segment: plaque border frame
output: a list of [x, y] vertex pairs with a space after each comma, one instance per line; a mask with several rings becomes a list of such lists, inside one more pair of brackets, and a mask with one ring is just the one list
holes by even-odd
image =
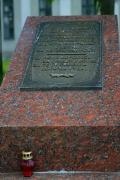
[[[35, 32], [35, 36], [32, 41], [32, 51], [31, 51], [29, 56], [28, 61], [25, 66], [24, 73], [24, 74], [20, 83], [19, 87], [20, 91], [38, 91], [42, 90], [46, 91], [53, 90], [102, 90], [103, 86], [103, 24], [102, 20], [57, 20], [59, 21], [55, 20], [57, 21], [44, 21], [40, 22], [36, 28]], [[100, 72], [99, 72], [101, 77], [100, 80], [101, 80], [98, 84], [94, 85], [87, 86], [81, 85], [80, 86], [77, 82], [75, 85], [75, 82], [72, 86], [67, 84], [67, 86], [66, 87], [64, 82], [64, 84], [59, 84], [59, 86], [46, 84], [41, 84], [41, 85], [37, 82], [32, 81], [32, 75], [31, 70], [32, 64], [33, 58], [32, 60], [32, 55], [34, 51], [36, 43], [36, 39], [39, 33], [40, 28], [42, 28], [42, 24], [49, 23], [53, 23], [56, 22], [72, 22], [96, 22], [100, 23], [100, 53], [99, 64]]]

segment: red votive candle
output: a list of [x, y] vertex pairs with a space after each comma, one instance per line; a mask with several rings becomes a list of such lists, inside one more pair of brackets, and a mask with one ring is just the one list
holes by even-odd
[[33, 160], [32, 159], [32, 152], [27, 152], [23, 151], [22, 154], [21, 169], [22, 167], [23, 176], [28, 177], [32, 176], [33, 173], [33, 169], [35, 164]]

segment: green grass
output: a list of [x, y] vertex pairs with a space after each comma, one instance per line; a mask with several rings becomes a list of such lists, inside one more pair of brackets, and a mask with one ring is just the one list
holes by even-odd
[[3, 74], [1, 71], [0, 74], [0, 85], [1, 85], [4, 75], [5, 75], [9, 68], [9, 66], [11, 62], [10, 60], [5, 60], [2, 62], [3, 68], [2, 72], [3, 70]]
[[11, 62], [10, 60], [4, 60], [3, 63], [3, 74], [4, 74], [8, 71], [9, 67], [9, 66]]

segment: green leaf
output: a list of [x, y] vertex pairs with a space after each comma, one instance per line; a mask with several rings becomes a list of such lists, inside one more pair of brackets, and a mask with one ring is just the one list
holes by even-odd
[[49, 4], [53, 4], [51, 3], [55, 0], [47, 0]]

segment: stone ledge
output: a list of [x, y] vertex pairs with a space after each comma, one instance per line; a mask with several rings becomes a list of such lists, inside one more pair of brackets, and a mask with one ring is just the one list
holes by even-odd
[[21, 173], [13, 173], [7, 174], [9, 173], [1, 174], [0, 175], [1, 180], [7, 179], [8, 180], [18, 179], [19, 180], [24, 180], [28, 179], [33, 180], [44, 180], [42, 179], [49, 180], [67, 180], [65, 179], [70, 180], [89, 180], [87, 179], [102, 180], [100, 179], [104, 180], [108, 179], [113, 180], [119, 180], [120, 178], [120, 172], [109, 173], [93, 172], [86, 172], [72, 173], [68, 173], [70, 172], [63, 174], [65, 173], [50, 173], [45, 172], [43, 173], [34, 173], [32, 177], [26, 178], [28, 177], [23, 177]]

